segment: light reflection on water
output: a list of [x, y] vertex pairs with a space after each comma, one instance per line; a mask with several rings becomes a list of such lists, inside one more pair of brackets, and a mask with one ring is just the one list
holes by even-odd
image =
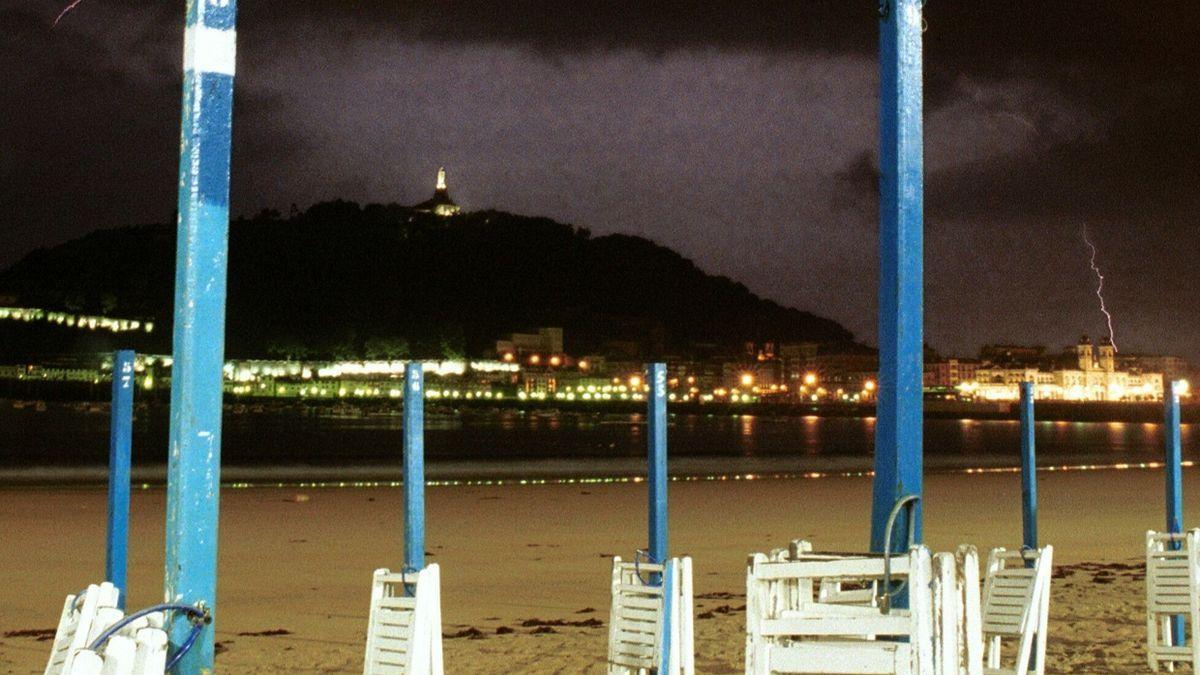
[[[617, 476], [644, 470], [645, 436], [640, 414], [505, 410], [427, 410], [426, 448], [431, 467], [455, 467], [454, 476], [503, 473], [506, 480], [522, 475]], [[672, 472], [680, 476], [859, 474], [871, 468], [875, 418], [687, 414], [671, 416], [669, 436]], [[336, 417], [293, 414], [249, 413], [224, 416], [223, 464], [237, 466], [393, 467], [400, 459], [402, 418], [395, 414]], [[1, 405], [0, 418], [0, 467], [39, 465], [100, 466], [107, 462], [108, 417], [55, 406], [44, 412]], [[1161, 459], [1163, 437], [1159, 424], [1125, 423], [1042, 422], [1035, 427], [1039, 464], [1045, 467], [1146, 466]], [[928, 420], [924, 426], [926, 465], [930, 470], [960, 470], [1016, 466], [1019, 462], [1019, 424], [1010, 420]], [[148, 466], [165, 462], [167, 409], [140, 409], [135, 427], [135, 462]], [[1184, 456], [1198, 460], [1195, 425], [1183, 425]]]

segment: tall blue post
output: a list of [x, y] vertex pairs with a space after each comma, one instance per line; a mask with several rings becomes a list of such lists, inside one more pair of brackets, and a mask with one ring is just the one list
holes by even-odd
[[114, 353], [111, 402], [107, 532], [105, 578], [119, 590], [119, 607], [124, 609], [127, 590], [126, 580], [131, 480], [131, 452], [135, 355], [133, 351], [121, 350]]
[[[668, 399], [667, 372], [665, 363], [649, 364], [648, 373], [649, 390], [647, 400], [648, 452], [648, 510], [649, 556], [654, 563], [666, 563], [668, 555], [667, 448], [667, 403]], [[664, 673], [669, 670], [672, 603], [675, 580], [669, 569], [660, 581], [663, 585], [663, 625], [659, 667], [658, 672]]]
[[[1181, 422], [1178, 383], [1174, 381], [1165, 381], [1164, 387], [1165, 491], [1165, 512], [1167, 533], [1183, 533], [1182, 462]], [[1184, 646], [1184, 616], [1173, 616], [1171, 623], [1171, 645]]]
[[425, 519], [424, 428], [423, 415], [424, 395], [422, 363], [410, 361], [405, 368], [405, 392], [403, 408], [403, 436], [404, 472], [403, 477], [405, 510], [404, 517], [404, 571], [418, 571], [424, 568], [425, 561]]
[[654, 562], [664, 562], [668, 556], [667, 448], [667, 376], [666, 363], [654, 363], [649, 366], [648, 376], [650, 389], [648, 399], [647, 419], [648, 425], [648, 472], [649, 494], [648, 508], [649, 554]]
[[[184, 42], [181, 148], [178, 193], [177, 253], [174, 310], [173, 359], [169, 441], [165, 579], [165, 596], [169, 602], [203, 606], [216, 617], [217, 538], [229, 200], [230, 155], [235, 51], [236, 0], [187, 0]], [[215, 623], [209, 622], [174, 671], [181, 674], [213, 673]], [[172, 651], [178, 650], [192, 629], [187, 618], [176, 612], [169, 630]]]
[[[888, 515], [896, 501], [906, 494], [922, 494], [923, 348], [923, 151], [922, 128], [922, 0], [883, 0], [880, 7], [880, 115], [879, 348], [880, 368], [878, 384], [871, 541], [871, 550], [883, 550]], [[892, 541], [896, 551], [903, 550], [909, 525], [907, 513], [897, 518]], [[915, 538], [921, 540], [921, 502], [912, 511]]]
[[1034, 382], [1021, 382], [1020, 387], [1020, 425], [1021, 447], [1022, 514], [1023, 548], [1038, 549], [1037, 516], [1037, 495], [1034, 423]]

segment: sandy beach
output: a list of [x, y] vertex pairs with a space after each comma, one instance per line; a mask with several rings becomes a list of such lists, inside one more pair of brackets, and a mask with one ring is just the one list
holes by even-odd
[[[607, 634], [609, 557], [631, 555], [645, 539], [645, 484], [624, 483], [429, 487], [427, 549], [442, 568], [447, 673], [602, 673]], [[398, 566], [402, 548], [400, 488], [249, 488], [222, 491], [219, 594], [216, 623], [220, 670], [233, 673], [360, 672], [371, 574], [376, 567]], [[1162, 526], [1162, 471], [1133, 469], [1039, 473], [1042, 541], [1055, 544], [1057, 572], [1052, 591], [1048, 673], [1145, 673], [1142, 565], [1144, 531]], [[869, 477], [671, 483], [671, 549], [695, 557], [697, 672], [740, 673], [744, 635], [744, 565], [747, 554], [780, 546], [796, 536], [812, 540], [818, 549], [863, 549], [868, 536]], [[63, 597], [102, 575], [105, 508], [104, 490], [0, 489], [0, 670], [9, 673], [41, 672]], [[968, 541], [982, 549], [1020, 543], [1019, 477], [1012, 473], [965, 474], [930, 474], [926, 484], [926, 541], [937, 551]], [[129, 606], [146, 606], [161, 598], [164, 491], [156, 489], [133, 493]], [[1200, 508], [1200, 474], [1185, 473], [1188, 515]]]

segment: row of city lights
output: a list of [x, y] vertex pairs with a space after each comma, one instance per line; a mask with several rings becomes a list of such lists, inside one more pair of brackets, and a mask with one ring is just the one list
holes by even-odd
[[31, 308], [0, 307], [0, 320], [10, 320], [26, 322], [41, 321], [89, 330], [106, 330], [114, 333], [133, 332], [151, 333], [154, 329], [154, 322], [131, 319], [124, 319], [93, 315], [85, 315]]

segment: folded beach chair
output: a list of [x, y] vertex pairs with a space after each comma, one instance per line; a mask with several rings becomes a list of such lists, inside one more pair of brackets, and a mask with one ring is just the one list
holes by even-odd
[[[1194, 529], [1185, 533], [1164, 533], [1149, 531], [1146, 537], [1146, 558], [1147, 656], [1149, 668], [1157, 671], [1161, 663], [1172, 670], [1177, 663], [1191, 663], [1194, 669], [1200, 661], [1200, 642], [1196, 637], [1196, 628], [1200, 623], [1200, 529]], [[1172, 625], [1174, 616], [1185, 617], [1187, 628], [1179, 635], [1173, 635]]]
[[[994, 549], [989, 554], [982, 605], [982, 632], [986, 647], [986, 673], [1032, 673], [1044, 674], [1053, 546], [1046, 546], [1038, 550], [1010, 551], [1002, 548]], [[1012, 666], [1001, 666], [1002, 639], [1017, 638], [1016, 659]]]
[[[811, 548], [794, 546], [788, 556], [755, 554], [749, 560], [747, 576], [747, 625], [746, 674], [769, 675], [780, 673], [856, 673], [934, 675], [932, 585], [932, 565], [928, 549], [916, 545], [907, 553], [886, 557], [872, 554], [835, 554], [811, 553]], [[910, 609], [891, 608], [887, 594], [899, 591], [899, 584], [906, 584]], [[868, 588], [876, 590], [868, 600], [862, 590]]]
[[430, 564], [419, 572], [403, 573], [380, 569], [374, 572], [364, 668], [364, 675], [443, 675], [442, 628], [440, 602], [440, 577], [438, 564]]
[[[130, 620], [122, 627], [115, 626], [125, 618], [125, 613], [118, 607], [119, 591], [110, 583], [91, 585], [80, 594], [66, 597], [45, 675], [162, 675], [165, 671], [168, 638], [163, 628], [164, 616], [158, 612]], [[106, 632], [114, 633], [101, 643], [96, 644]]]
[[[671, 558], [664, 564], [625, 561], [614, 556], [612, 568], [612, 595], [607, 663], [607, 672], [611, 675], [647, 675], [652, 672], [662, 675], [694, 675], [694, 649], [692, 561], [690, 557]], [[669, 611], [664, 611], [664, 598], [670, 598]]]

